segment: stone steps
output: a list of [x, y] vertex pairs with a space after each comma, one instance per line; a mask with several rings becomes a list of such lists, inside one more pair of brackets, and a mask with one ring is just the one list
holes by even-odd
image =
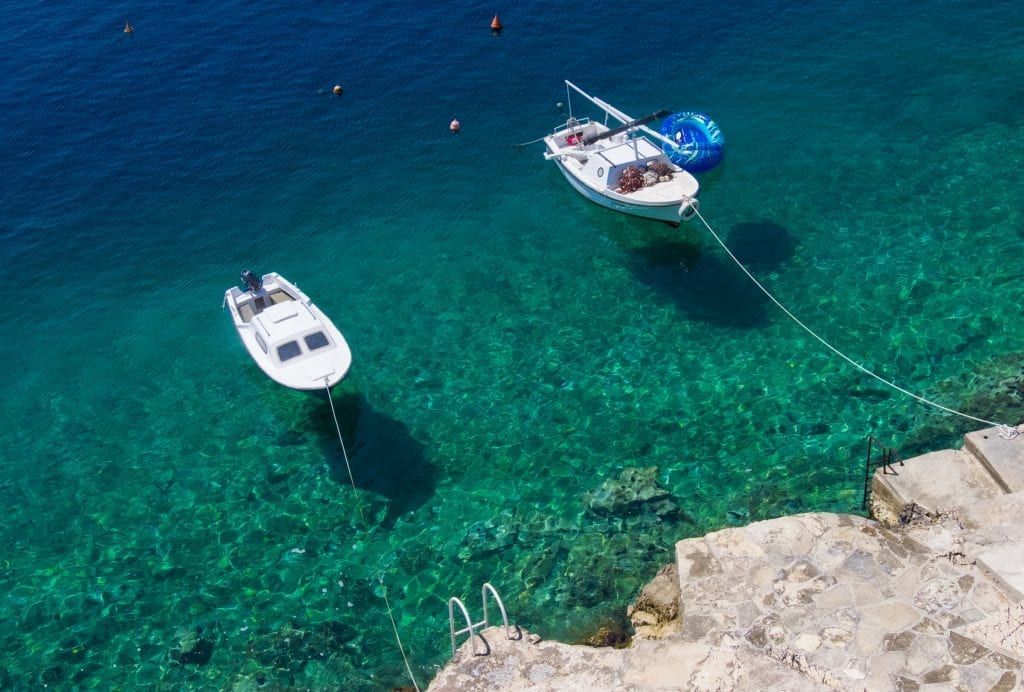
[[878, 468], [872, 482], [872, 512], [881, 520], [892, 525], [898, 523], [901, 509], [912, 503], [933, 518], [952, 512], [968, 531], [963, 536], [966, 554], [1015, 602], [1024, 601], [1024, 435], [1010, 440], [1000, 437], [997, 427], [967, 433], [961, 450], [943, 450], [915, 457], [894, 468], [895, 475]]
[[996, 428], [990, 428], [969, 433], [964, 436], [965, 450], [981, 462], [992, 477], [1006, 493], [1024, 492], [1024, 435], [1011, 440], [1000, 437]]
[[669, 637], [687, 645], [706, 644], [724, 651], [751, 650], [798, 673], [819, 689], [914, 689], [931, 684], [946, 689], [1017, 689], [1024, 651], [1006, 637], [1014, 635], [1017, 601], [980, 574], [980, 568], [964, 557], [960, 528], [955, 520], [917, 522], [913, 527], [890, 530], [869, 519], [852, 515], [804, 514], [759, 522], [681, 541], [676, 545], [680, 622], [677, 633]]

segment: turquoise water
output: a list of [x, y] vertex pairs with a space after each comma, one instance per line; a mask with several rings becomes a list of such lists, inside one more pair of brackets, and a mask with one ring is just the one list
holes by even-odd
[[[886, 388], [829, 353], [766, 299], [696, 223], [677, 229], [604, 211], [580, 198], [529, 142], [564, 121], [564, 78], [636, 115], [666, 108], [706, 110], [728, 137], [726, 162], [702, 177], [702, 214], [759, 279], [805, 323], [852, 357], [909, 390], [991, 421], [1020, 421], [1022, 325], [1016, 317], [1022, 271], [1024, 162], [1024, 15], [1014, 4], [921, 3], [899, 6], [864, 0], [835, 7], [791, 3], [630, 7], [628, 31], [611, 21], [623, 8], [588, 11], [529, 2], [501, 11], [503, 34], [488, 31], [492, 11], [461, 2], [433, 10], [375, 3], [354, 8], [229, 2], [219, 7], [11, 8], [0, 59], [0, 257], [7, 285], [0, 311], [3, 401], [0, 560], [2, 687], [295, 687], [375, 689], [410, 683], [386, 613], [385, 591], [419, 685], [449, 656], [446, 599], [459, 595], [478, 616], [480, 585], [494, 583], [516, 623], [569, 642], [616, 621], [681, 537], [800, 510], [860, 511], [865, 435], [873, 433], [906, 455], [949, 446], [978, 424], [941, 413]], [[243, 266], [295, 279], [344, 331], [355, 353], [352, 373], [334, 397], [357, 488], [352, 490], [327, 402], [275, 386], [248, 360], [220, 300]], [[608, 502], [617, 485], [631, 502]]]

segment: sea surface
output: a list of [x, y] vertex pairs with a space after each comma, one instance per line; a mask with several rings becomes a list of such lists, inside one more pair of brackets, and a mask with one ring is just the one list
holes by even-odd
[[[263, 2], [8, 3], [0, 36], [0, 389], [0, 648], [0, 688], [294, 688], [372, 690], [426, 683], [450, 655], [448, 599], [456, 595], [479, 620], [483, 583], [495, 585], [513, 621], [547, 638], [574, 641], [623, 627], [624, 610], [685, 536], [807, 510], [861, 513], [867, 435], [910, 455], [960, 444], [961, 434], [986, 425], [923, 404], [852, 367], [798, 326], [750, 281], [697, 220], [676, 228], [603, 210], [574, 193], [535, 141], [569, 117], [564, 79], [638, 117], [662, 108], [707, 112], [727, 136], [726, 161], [701, 177], [702, 216], [765, 288], [826, 342], [907, 391], [988, 421], [1017, 424], [1022, 412], [1024, 179], [1024, 5], [1008, 2], [826, 2], [556, 3]], [[247, 357], [221, 301], [243, 267], [295, 280], [346, 334], [354, 366], [333, 397], [354, 487], [327, 400], [275, 386]], [[488, 28], [496, 9], [506, 29], [498, 36]]]

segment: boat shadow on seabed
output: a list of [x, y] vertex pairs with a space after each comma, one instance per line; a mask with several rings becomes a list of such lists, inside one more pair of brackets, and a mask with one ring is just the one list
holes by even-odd
[[[623, 248], [632, 256], [629, 267], [635, 276], [663, 296], [670, 300], [692, 320], [728, 327], [754, 329], [768, 325], [773, 307], [768, 299], [731, 260], [711, 237], [695, 227], [696, 236], [651, 239], [646, 245]], [[793, 256], [796, 243], [787, 229], [769, 221], [739, 223], [733, 227], [725, 241], [733, 253], [755, 277], [782, 268]]]
[[363, 395], [335, 390], [333, 401], [352, 474], [351, 481], [329, 406], [324, 406], [314, 418], [315, 431], [322, 445], [331, 480], [351, 490], [352, 481], [357, 489], [371, 493], [366, 499], [368, 516], [380, 514], [380, 504], [386, 505], [381, 527], [389, 530], [402, 515], [415, 511], [429, 500], [436, 492], [437, 470], [426, 460], [424, 444], [414, 438], [405, 424], [375, 411]]

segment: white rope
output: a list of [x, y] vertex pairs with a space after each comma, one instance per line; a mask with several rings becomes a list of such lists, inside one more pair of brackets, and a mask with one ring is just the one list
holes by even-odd
[[[341, 446], [346, 467], [354, 493], [358, 513], [369, 530], [369, 523], [363, 513], [350, 465], [331, 394], [330, 387], [325, 376], [325, 390], [330, 406], [338, 438]], [[421, 692], [412, 671], [402, 643], [387, 594], [383, 579], [383, 573], [379, 572], [378, 578], [389, 617], [400, 652], [411, 681], [416, 692]]]
[[521, 147], [542, 141], [547, 135], [538, 138], [530, 141], [516, 144], [510, 145], [515, 148]]
[[885, 385], [918, 401], [949, 413], [991, 426], [1000, 428], [999, 436], [1005, 439], [1014, 439], [1021, 435], [1023, 426], [1014, 427], [986, 420], [942, 405], [911, 392], [883, 378], [852, 359], [826, 341], [800, 320], [781, 303], [755, 278], [732, 252], [705, 219], [695, 205], [690, 205], [695, 214], [727, 254], [755, 285], [778, 307], [797, 324], [820, 343], [857, 369], [874, 378]]
[[392, 609], [388, 598], [386, 586], [384, 584], [382, 574], [380, 574], [379, 579], [391, 624], [408, 673], [416, 692], [421, 692], [418, 686], [403, 648], [396, 623], [392, 613]]
[[[354, 481], [347, 452], [340, 429], [340, 425], [336, 414], [327, 377], [325, 375], [325, 392], [330, 405], [331, 411], [339, 441], [343, 452], [343, 456], [348, 474], [353, 490], [356, 491], [356, 487]], [[358, 495], [356, 495], [357, 505], [359, 512], [365, 523], [366, 521], [363, 515], [361, 505], [358, 500]]]

